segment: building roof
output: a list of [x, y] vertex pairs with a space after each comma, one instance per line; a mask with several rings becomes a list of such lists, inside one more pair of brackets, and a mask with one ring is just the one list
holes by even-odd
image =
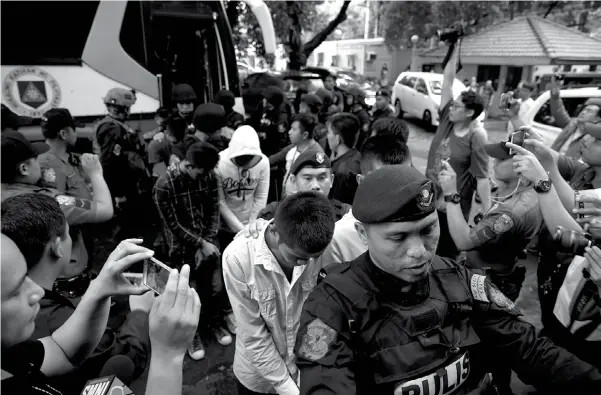
[[[462, 63], [508, 65], [581, 64], [601, 64], [601, 41], [562, 25], [537, 16], [527, 16], [516, 18], [510, 21], [492, 26], [462, 39], [460, 56]], [[444, 46], [423, 52], [420, 56], [424, 62], [442, 60], [448, 49]]]

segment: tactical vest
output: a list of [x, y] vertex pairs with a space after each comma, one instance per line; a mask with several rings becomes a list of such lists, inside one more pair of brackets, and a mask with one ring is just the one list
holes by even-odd
[[433, 262], [433, 269], [429, 276], [430, 293], [425, 301], [414, 306], [404, 307], [384, 300], [374, 286], [362, 266], [366, 263], [364, 259], [357, 260], [332, 274], [320, 273], [323, 282], [336, 289], [347, 301], [343, 307], [351, 334], [350, 343], [362, 372], [359, 372], [358, 386], [360, 394], [377, 389], [381, 394], [426, 395], [465, 394], [475, 389], [484, 375], [481, 362], [481, 342], [470, 322], [472, 308], [475, 308], [468, 281], [462, 278], [457, 268], [437, 257]]

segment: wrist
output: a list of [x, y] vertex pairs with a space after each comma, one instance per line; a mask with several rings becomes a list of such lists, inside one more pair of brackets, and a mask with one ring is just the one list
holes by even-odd
[[153, 345], [151, 341], [152, 351], [150, 361], [151, 365], [156, 364], [161, 370], [180, 369], [183, 367], [183, 362], [185, 355], [185, 351], [181, 352], [175, 352], [169, 349], [165, 350], [155, 344]]
[[98, 277], [91, 281], [86, 291], [84, 296], [87, 296], [88, 299], [100, 303], [108, 299], [113, 295], [107, 293], [107, 287], [101, 282], [101, 277]]

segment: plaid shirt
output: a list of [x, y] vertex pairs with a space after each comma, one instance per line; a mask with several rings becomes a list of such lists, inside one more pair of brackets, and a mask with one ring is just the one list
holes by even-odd
[[193, 256], [204, 240], [216, 244], [216, 239], [220, 216], [217, 179], [216, 174], [212, 171], [206, 176], [201, 176], [195, 181], [177, 168], [169, 171], [157, 180], [153, 193], [153, 198], [162, 219], [170, 256], [176, 254], [182, 256]]

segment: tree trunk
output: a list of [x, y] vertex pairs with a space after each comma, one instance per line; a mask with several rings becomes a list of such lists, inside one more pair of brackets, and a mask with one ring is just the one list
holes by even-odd
[[299, 70], [306, 65], [309, 56], [339, 25], [347, 19], [346, 13], [351, 1], [345, 1], [338, 14], [335, 19], [328, 24], [322, 31], [318, 33], [310, 40], [306, 43], [302, 44], [302, 28], [299, 16], [300, 12], [300, 8], [296, 1], [287, 1], [287, 12], [290, 22], [287, 49], [289, 59], [288, 66], [289, 70]]

